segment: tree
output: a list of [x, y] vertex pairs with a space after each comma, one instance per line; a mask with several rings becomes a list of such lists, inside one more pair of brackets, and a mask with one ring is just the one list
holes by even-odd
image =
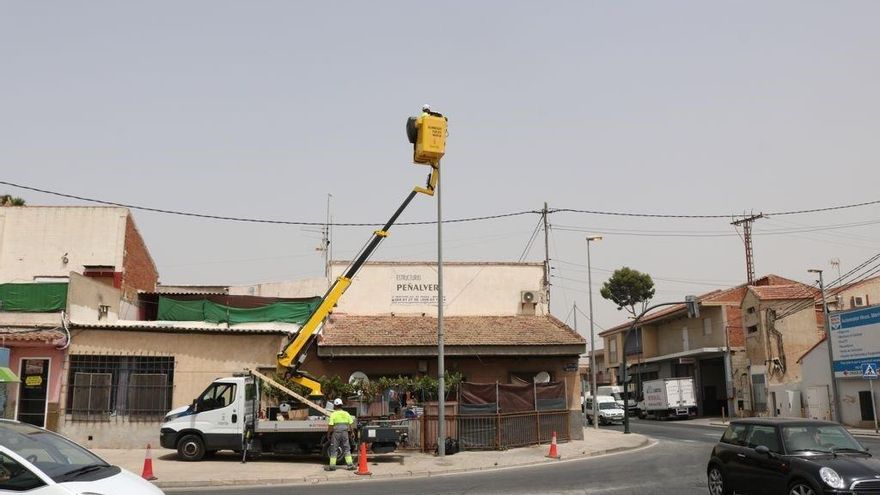
[[[618, 310], [626, 309], [634, 318], [646, 309], [655, 292], [653, 280], [649, 275], [627, 267], [623, 267], [614, 271], [612, 275], [602, 286], [600, 293], [603, 298], [613, 301], [617, 306]], [[637, 312], [637, 306], [640, 308]]]
[[19, 197], [14, 197], [8, 194], [0, 195], [0, 207], [15, 206], [25, 206], [26, 204], [25, 200]]

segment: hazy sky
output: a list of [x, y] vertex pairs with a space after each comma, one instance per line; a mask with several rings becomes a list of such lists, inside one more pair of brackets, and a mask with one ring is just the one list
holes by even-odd
[[[725, 3], [700, 1], [626, 2], [300, 2], [290, 1], [58, 2], [3, 1], [0, 11], [0, 180], [131, 204], [220, 215], [286, 220], [324, 221], [327, 192], [332, 194], [336, 222], [384, 222], [412, 187], [425, 181], [426, 169], [412, 164], [403, 122], [426, 102], [449, 117], [450, 132], [444, 165], [444, 217], [452, 219], [550, 207], [658, 213], [713, 214], [791, 210], [879, 200], [877, 163], [880, 104], [880, 3], [873, 1], [742, 1]], [[656, 276], [658, 302], [742, 282], [745, 277], [743, 245], [728, 220], [636, 219], [567, 213], [551, 214], [552, 312], [565, 320], [574, 301], [587, 312], [585, 231], [604, 232], [606, 239], [591, 250], [596, 287], [616, 267], [627, 265]], [[253, 225], [134, 212], [165, 283], [245, 283], [323, 275], [318, 235], [294, 226]], [[786, 233], [790, 229], [878, 221], [878, 205], [830, 213], [768, 218], [755, 223], [756, 270], [813, 282], [805, 271], [838, 258], [844, 273], [879, 250], [877, 223], [852, 228]], [[539, 218], [528, 215], [501, 220], [446, 225], [444, 250], [448, 260], [518, 260]], [[377, 254], [377, 259], [430, 260], [436, 255], [435, 226], [397, 227]], [[334, 257], [350, 258], [369, 236], [370, 228], [336, 228]], [[433, 220], [437, 202], [420, 195], [403, 217], [404, 221]], [[596, 298], [596, 322], [605, 328], [623, 320], [612, 303]], [[86, 204], [2, 186], [32, 204]], [[526, 259], [543, 260], [543, 236]]]

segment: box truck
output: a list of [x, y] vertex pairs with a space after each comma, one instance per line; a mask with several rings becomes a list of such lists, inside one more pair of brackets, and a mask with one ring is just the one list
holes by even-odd
[[643, 395], [644, 399], [640, 404], [640, 416], [644, 418], [660, 419], [671, 418], [687, 418], [696, 416], [697, 409], [694, 382], [693, 378], [667, 378], [643, 382]]

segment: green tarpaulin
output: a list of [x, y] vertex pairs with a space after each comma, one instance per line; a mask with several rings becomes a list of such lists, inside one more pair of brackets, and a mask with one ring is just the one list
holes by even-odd
[[157, 319], [167, 321], [204, 321], [216, 323], [227, 323], [232, 324], [262, 322], [285, 322], [303, 324], [320, 302], [320, 298], [315, 298], [310, 301], [296, 302], [278, 302], [255, 308], [235, 308], [205, 300], [180, 301], [160, 296], [159, 301]]
[[[21, 381], [9, 368], [5, 367], [0, 367], [0, 384], [5, 383], [17, 383]], [[0, 415], [2, 415], [2, 411], [0, 411]]]
[[68, 288], [68, 283], [8, 283], [0, 285], [0, 311], [21, 312], [52, 312], [63, 311], [66, 307]]

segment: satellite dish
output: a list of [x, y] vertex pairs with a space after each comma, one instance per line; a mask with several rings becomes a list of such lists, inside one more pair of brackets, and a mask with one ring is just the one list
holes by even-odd
[[348, 380], [349, 384], [356, 385], [359, 383], [369, 383], [370, 381], [368, 377], [364, 372], [360, 371], [354, 371], [350, 376]]
[[535, 383], [546, 383], [550, 382], [550, 378], [551, 378], [549, 373], [545, 371], [540, 371], [542, 372], [537, 373], [533, 379]]

